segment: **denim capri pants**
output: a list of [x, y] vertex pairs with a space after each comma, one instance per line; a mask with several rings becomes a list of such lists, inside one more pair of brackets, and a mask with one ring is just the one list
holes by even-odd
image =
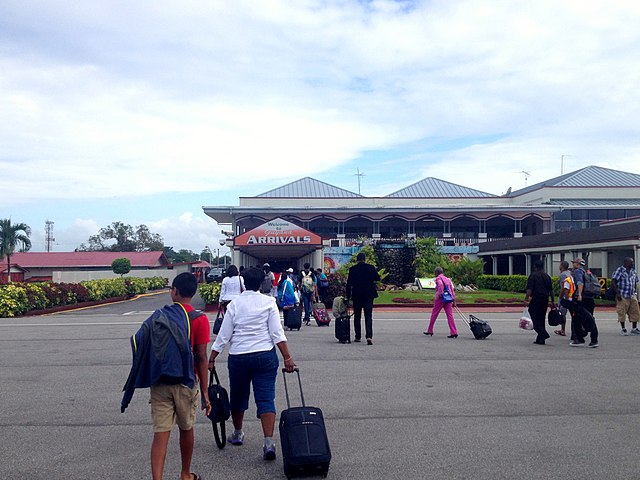
[[279, 363], [275, 347], [268, 351], [265, 351], [233, 355], [228, 355], [228, 364], [230, 388], [230, 406], [232, 411], [244, 411], [248, 409], [250, 389], [252, 383], [258, 418], [262, 413], [276, 413], [275, 400], [275, 386]]

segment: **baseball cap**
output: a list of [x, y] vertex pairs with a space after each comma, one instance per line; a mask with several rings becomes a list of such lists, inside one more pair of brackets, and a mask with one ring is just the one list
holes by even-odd
[[583, 266], [587, 264], [586, 263], [583, 258], [577, 258], [573, 260], [573, 263], [577, 263]]
[[269, 263], [265, 263], [264, 262], [263, 267], [270, 267], [270, 264]]
[[291, 267], [287, 269], [286, 272], [291, 273], [293, 273], [293, 267], [292, 269]]

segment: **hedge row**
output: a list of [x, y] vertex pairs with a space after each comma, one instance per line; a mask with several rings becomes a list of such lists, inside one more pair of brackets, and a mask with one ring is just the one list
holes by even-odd
[[[509, 276], [499, 275], [482, 275], [478, 277], [478, 287], [482, 289], [487, 289], [514, 292], [525, 292], [528, 277], [523, 275], [513, 275]], [[551, 276], [554, 294], [557, 296], [560, 292], [559, 277], [555, 276]], [[610, 287], [610, 279], [606, 279], [605, 288]]]
[[11, 317], [18, 316], [30, 311], [86, 302], [106, 300], [110, 298], [140, 294], [150, 290], [155, 290], [166, 287], [168, 279], [161, 277], [154, 277], [150, 278], [119, 278], [84, 281], [76, 284], [47, 282], [29, 283], [13, 283], [5, 285], [0, 285], [0, 317]]

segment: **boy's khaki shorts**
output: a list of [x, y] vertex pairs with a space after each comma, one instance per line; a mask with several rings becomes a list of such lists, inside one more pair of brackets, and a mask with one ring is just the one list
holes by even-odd
[[184, 385], [178, 384], [173, 385], [159, 384], [151, 386], [150, 393], [150, 401], [154, 432], [166, 432], [172, 430], [173, 426], [176, 422], [181, 430], [189, 430], [194, 427], [196, 415], [199, 391], [198, 384], [191, 389]]
[[627, 314], [630, 322], [640, 322], [640, 310], [637, 297], [635, 296], [630, 298], [622, 298], [622, 300], [616, 302], [616, 310], [618, 317], [618, 321], [621, 323], [625, 322]]

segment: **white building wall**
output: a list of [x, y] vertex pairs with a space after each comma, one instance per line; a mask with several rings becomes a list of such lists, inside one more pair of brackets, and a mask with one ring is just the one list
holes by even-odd
[[[104, 270], [63, 271], [54, 271], [52, 273], [52, 281], [60, 283], [78, 283], [82, 281], [113, 278], [117, 278], [121, 275], [114, 274], [112, 271]], [[130, 278], [134, 277], [141, 278], [162, 277], [167, 278], [169, 285], [178, 274], [191, 271], [190, 265], [180, 265], [170, 269], [136, 270], [132, 270], [127, 274], [123, 278]]]

